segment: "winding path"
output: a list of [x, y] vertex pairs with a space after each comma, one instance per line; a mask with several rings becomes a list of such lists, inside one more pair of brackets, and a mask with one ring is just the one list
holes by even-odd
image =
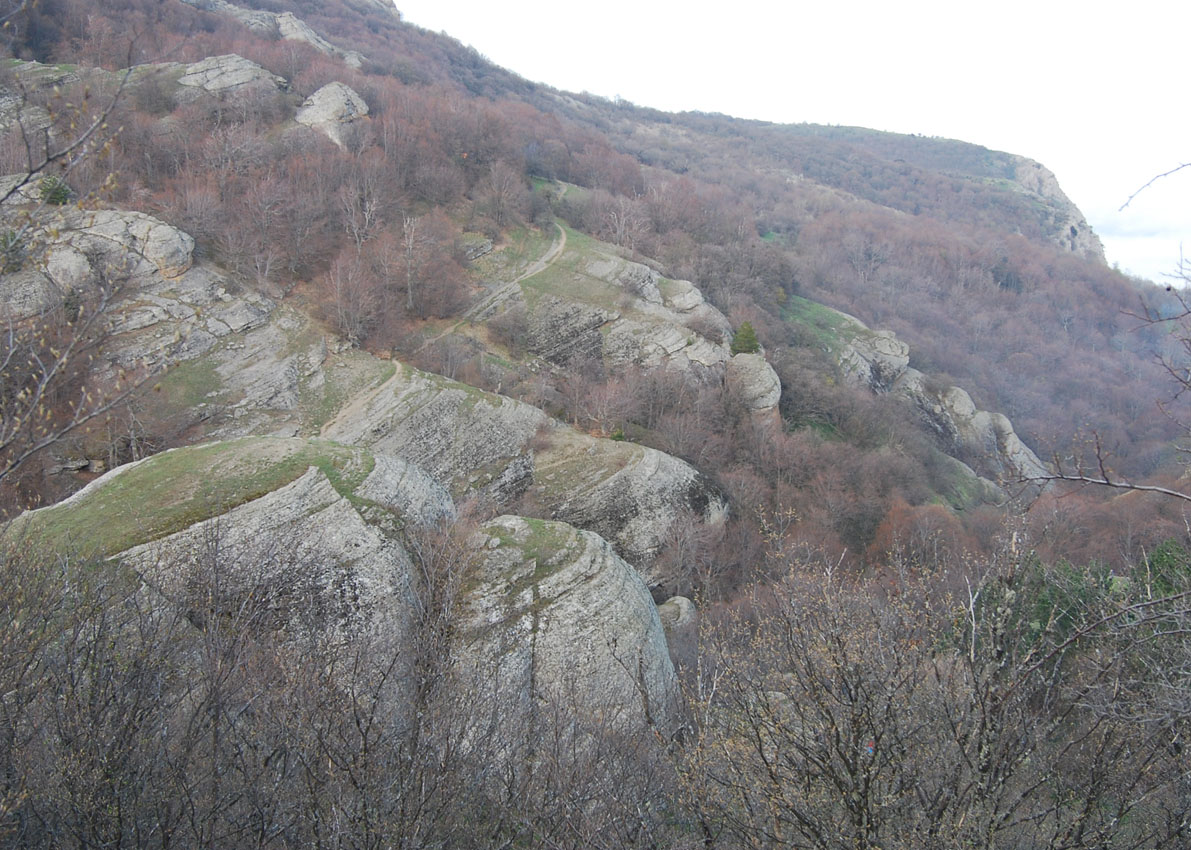
[[543, 271], [555, 262], [565, 248], [567, 239], [565, 230], [559, 223], [555, 222], [558, 235], [549, 249], [524, 272], [513, 280], [498, 287], [466, 311], [462, 317], [462, 321], [475, 321], [497, 307], [519, 290], [519, 283]]
[[554, 263], [565, 249], [567, 239], [565, 230], [560, 223], [554, 222], [558, 235], [547, 251], [521, 274], [513, 280], [500, 285], [469, 308], [458, 320], [445, 330], [427, 339], [416, 349], [416, 353], [456, 330], [461, 324], [477, 321], [491, 312], [519, 292], [521, 282], [543, 271]]

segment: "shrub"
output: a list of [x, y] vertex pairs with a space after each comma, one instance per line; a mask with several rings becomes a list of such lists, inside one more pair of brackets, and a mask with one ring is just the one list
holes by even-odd
[[50, 174], [41, 180], [39, 192], [42, 200], [46, 203], [53, 205], [63, 205], [70, 201], [72, 191], [68, 184], [61, 178]]
[[733, 355], [741, 353], [754, 353], [760, 350], [760, 345], [755, 332], [750, 322], [746, 321], [741, 324], [733, 338], [730, 350]]

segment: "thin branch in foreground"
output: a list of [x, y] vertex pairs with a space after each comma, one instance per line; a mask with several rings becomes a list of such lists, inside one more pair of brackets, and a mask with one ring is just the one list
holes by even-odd
[[1152, 185], [1159, 180], [1172, 175], [1185, 168], [1191, 167], [1191, 163], [1183, 163], [1163, 173], [1154, 176], [1150, 180], [1129, 196], [1125, 203], [1118, 208], [1118, 212], [1122, 211], [1129, 206], [1134, 199]]

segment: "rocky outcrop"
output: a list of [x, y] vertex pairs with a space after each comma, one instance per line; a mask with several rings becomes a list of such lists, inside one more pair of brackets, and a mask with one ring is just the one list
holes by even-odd
[[419, 467], [405, 460], [385, 455], [376, 455], [374, 469], [355, 490], [356, 495], [394, 510], [418, 525], [431, 527], [456, 516], [455, 506], [448, 492]]
[[343, 131], [356, 121], [368, 116], [368, 105], [354, 90], [340, 82], [330, 82], [306, 98], [294, 118], [299, 123], [318, 131], [343, 148]]
[[361, 68], [365, 57], [357, 51], [341, 49], [332, 44], [311, 28], [306, 22], [289, 12], [285, 12], [276, 15], [276, 25], [281, 38], [286, 40], [299, 41], [308, 44], [321, 52], [341, 59], [349, 66], [355, 68]]
[[837, 357], [840, 367], [851, 382], [878, 391], [888, 391], [909, 366], [909, 346], [900, 340], [890, 331], [871, 331], [857, 320], [849, 316], [850, 320], [864, 330], [845, 342]]
[[251, 30], [261, 35], [306, 43], [323, 53], [337, 57], [356, 69], [362, 66], [364, 58], [361, 53], [336, 47], [311, 28], [307, 23], [290, 12], [275, 13], [267, 11], [247, 9], [223, 0], [182, 0], [187, 3], [198, 8], [227, 15], [234, 18]]
[[913, 369], [906, 369], [894, 386], [894, 390], [913, 400], [919, 410], [925, 413], [927, 421], [952, 445], [958, 448], [965, 457], [972, 458], [984, 471], [995, 479], [1009, 482], [1041, 478], [1048, 471], [1036, 455], [1018, 438], [1009, 419], [1002, 414], [977, 409], [969, 394], [960, 387], [933, 388], [922, 373]]
[[536, 407], [401, 365], [386, 383], [343, 408], [321, 431], [324, 437], [408, 460], [445, 485], [456, 498], [477, 498], [496, 506], [508, 506], [522, 498], [537, 514], [600, 533], [646, 576], [672, 521], [689, 511], [708, 522], [721, 522], [727, 509], [723, 499], [691, 465], [663, 453], [629, 443], [591, 437], [552, 420]]
[[[398, 662], [385, 673], [400, 678], [414, 653], [429, 645], [443, 667], [442, 684], [475, 709], [500, 709], [486, 732], [508, 743], [547, 730], [555, 717], [601, 716], [604, 728], [630, 733], [649, 727], [668, 735], [678, 718], [677, 688], [661, 621], [643, 580], [597, 535], [561, 523], [503, 515], [451, 544], [459, 594], [446, 599], [431, 592], [425, 571], [414, 571], [407, 547], [401, 505], [446, 507], [423, 473], [363, 451], [321, 441], [255, 438], [176, 449], [112, 471], [61, 504], [20, 516], [14, 530], [48, 551], [73, 544], [72, 534], [91, 534], [98, 549], [135, 573], [154, 594], [202, 630], [229, 621], [273, 636], [281, 646], [387, 647], [374, 663]], [[443, 628], [425, 609], [437, 603], [451, 622]], [[431, 645], [415, 630], [435, 628]], [[389, 692], [400, 700], [402, 687]]]
[[657, 608], [663, 626], [667, 633], [680, 629], [686, 628], [694, 624], [697, 618], [697, 611], [693, 602], [688, 598], [681, 596], [673, 596]]
[[11, 312], [37, 312], [72, 291], [88, 293], [101, 283], [117, 295], [110, 310], [118, 340], [108, 355], [117, 361], [131, 363], [145, 356], [159, 353], [163, 341], [174, 343], [174, 359], [187, 359], [208, 350], [217, 338], [258, 325], [273, 307], [267, 299], [240, 289], [210, 267], [194, 267], [194, 241], [188, 234], [144, 213], [116, 210], [79, 211], [70, 208], [39, 221], [35, 232], [47, 241], [40, 248], [42, 260], [21, 272], [0, 279], [4, 306]]
[[268, 71], [256, 63], [234, 54], [209, 57], [186, 66], [177, 81], [179, 85], [216, 95], [254, 91], [267, 91], [288, 90], [288, 83], [282, 78]]
[[369, 111], [366, 102], [353, 90], [341, 82], [332, 82], [320, 88], [307, 98], [295, 116], [298, 123], [311, 127], [321, 132], [337, 145], [343, 147], [344, 143], [343, 136], [344, 129], [356, 121], [367, 116]]
[[312, 467], [297, 480], [234, 509], [170, 535], [126, 550], [117, 556], [172, 602], [184, 606], [194, 621], [225, 613], [193, 592], [208, 585], [212, 573], [218, 568], [223, 604], [233, 608], [249, 597], [263, 607], [273, 629], [284, 629], [298, 637], [331, 636], [336, 643], [358, 637], [383, 623], [399, 641], [408, 627], [412, 605], [408, 556], [399, 544], [367, 523], [347, 498], [337, 492], [322, 472]]
[[1080, 211], [1061, 189], [1055, 174], [1037, 162], [1023, 157], [1016, 157], [1017, 163], [1015, 182], [1029, 194], [1034, 195], [1054, 211], [1054, 234], [1051, 239], [1061, 247], [1075, 254], [1103, 265], [1107, 264], [1102, 243]]
[[[720, 312], [705, 302], [697, 288], [687, 281], [667, 280], [647, 266], [611, 254], [591, 250], [566, 256], [562, 265], [577, 264], [573, 285], [562, 295], [555, 289], [533, 300], [528, 323], [528, 349], [555, 364], [568, 364], [579, 358], [594, 358], [613, 368], [636, 367], [671, 369], [702, 378], [720, 376], [730, 354], [725, 343], [731, 336], [730, 324]], [[532, 277], [526, 287], [533, 289]]]
[[688, 515], [714, 525], [723, 521], [728, 510], [722, 496], [689, 464], [657, 450], [625, 442], [594, 438], [558, 425], [544, 434], [534, 457], [533, 481], [524, 498], [544, 515], [600, 534], [652, 584], [656, 578], [652, 564], [673, 521]]
[[400, 457], [418, 465], [458, 497], [466, 493], [499, 504], [508, 504], [528, 487], [533, 469], [530, 443], [536, 433], [550, 423], [547, 415], [535, 407], [402, 365], [387, 383], [344, 408], [323, 430], [323, 436], [344, 443], [367, 446], [374, 451]]
[[780, 400], [781, 384], [779, 376], [760, 353], [740, 353], [731, 357], [726, 365], [725, 380], [729, 388], [741, 401], [747, 410], [754, 413], [766, 413], [776, 410]]
[[841, 341], [837, 354], [837, 361], [846, 379], [854, 385], [866, 387], [876, 392], [895, 392], [909, 399], [927, 423], [961, 459], [968, 461], [982, 474], [997, 480], [1011, 482], [1039, 478], [1047, 470], [1031, 449], [1020, 440], [1008, 418], [1001, 414], [978, 410], [967, 392], [957, 387], [936, 387], [922, 372], [908, 367], [910, 347], [888, 331], [872, 331], [856, 318], [840, 313], [843, 322], [840, 333]]
[[649, 726], [668, 736], [678, 721], [678, 691], [659, 614], [642, 580], [599, 536], [558, 523], [504, 515], [483, 527], [477, 536], [483, 556], [472, 579], [476, 586], [467, 599], [463, 639], [467, 648], [460, 665], [476, 694], [493, 688], [506, 720], [525, 726], [533, 715], [550, 716], [553, 709], [580, 707], [586, 712], [598, 712], [614, 727], [633, 729]]

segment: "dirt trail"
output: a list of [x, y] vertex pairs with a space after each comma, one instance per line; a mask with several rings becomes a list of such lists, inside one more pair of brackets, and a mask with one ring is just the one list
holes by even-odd
[[502, 285], [471, 307], [462, 317], [464, 321], [474, 321], [497, 307], [518, 291], [521, 282], [543, 271], [555, 262], [566, 246], [566, 233], [564, 228], [556, 222], [555, 227], [558, 232], [558, 236], [547, 251], [523, 273], [512, 281]]
[[395, 369], [394, 374], [374, 388], [357, 393], [333, 416], [321, 427], [319, 432], [320, 436], [325, 436], [336, 424], [344, 422], [351, 422], [367, 407], [368, 403], [390, 388], [397, 382], [403, 378], [404, 367], [400, 362], [394, 361]]
[[519, 292], [521, 282], [543, 271], [554, 263], [565, 249], [567, 239], [565, 230], [557, 221], [554, 226], [557, 230], [558, 236], [547, 251], [524, 272], [512, 281], [502, 284], [486, 295], [463, 314], [459, 321], [453, 324], [447, 329], [424, 341], [416, 351], [420, 351], [452, 332], [462, 324], [468, 322], [475, 322], [495, 309]]

